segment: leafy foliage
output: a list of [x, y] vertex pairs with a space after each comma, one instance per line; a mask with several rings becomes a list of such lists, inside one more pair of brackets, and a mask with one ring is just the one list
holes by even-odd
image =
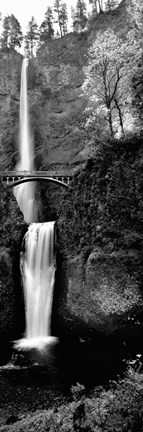
[[142, 127], [143, 111], [143, 54], [139, 63], [138, 61], [138, 69], [136, 70], [132, 80], [133, 92], [133, 104], [134, 108], [138, 113], [140, 121], [140, 127]]
[[121, 247], [128, 251], [129, 248], [138, 249], [143, 248], [143, 209], [142, 190], [143, 186], [142, 163], [143, 153], [142, 138], [134, 138], [121, 141], [116, 140], [110, 141], [104, 144], [95, 141], [95, 153], [94, 158], [88, 159], [85, 168], [81, 171], [76, 173], [70, 187], [68, 194], [61, 203], [60, 218], [58, 222], [59, 230], [59, 237], [62, 250], [69, 254], [76, 254], [85, 248], [89, 247], [92, 249], [97, 246], [105, 247], [111, 250]]
[[92, 115], [93, 117], [93, 107], [95, 113], [100, 114], [109, 125], [111, 135], [113, 136], [115, 132], [115, 126], [118, 131], [118, 125], [119, 125], [122, 133], [124, 133], [124, 117], [127, 109], [131, 109], [132, 89], [131, 87], [133, 75], [137, 69], [137, 60], [141, 57], [142, 51], [140, 46], [140, 42], [136, 41], [135, 38], [134, 32], [129, 32], [125, 41], [120, 38], [112, 30], [105, 30], [107, 31], [97, 33], [96, 39], [89, 49], [88, 56], [88, 65], [84, 68], [85, 76], [85, 80], [83, 86], [84, 95], [85, 93], [91, 101]]
[[[125, 432], [129, 431], [134, 432], [141, 432], [143, 424], [142, 392], [143, 386], [143, 379], [142, 374], [132, 374], [132, 376], [127, 376], [123, 379], [116, 382], [115, 381], [110, 383], [110, 388], [106, 389], [102, 387], [97, 387], [94, 392], [90, 397], [86, 396], [86, 391], [84, 397], [79, 397], [66, 404], [63, 404], [57, 408], [43, 413], [42, 419], [40, 415], [35, 416], [26, 424], [24, 429], [33, 431], [40, 427], [41, 430], [46, 430], [50, 432], [116, 432]], [[81, 384], [77, 383], [75, 387], [75, 393], [77, 388], [77, 392]]]
[[143, 5], [142, 0], [131, 0], [127, 5], [127, 10], [128, 16], [132, 24], [132, 25], [136, 26], [141, 33], [143, 33]]

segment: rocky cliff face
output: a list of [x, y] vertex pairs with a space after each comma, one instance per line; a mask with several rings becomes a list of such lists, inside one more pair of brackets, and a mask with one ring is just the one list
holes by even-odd
[[112, 253], [108, 253], [99, 248], [95, 248], [88, 258], [81, 253], [73, 258], [69, 257], [62, 259], [60, 265], [57, 269], [56, 294], [55, 314], [57, 325], [55, 323], [55, 332], [62, 337], [66, 333], [69, 335], [75, 334], [83, 339], [96, 337], [100, 334], [106, 336], [115, 334], [125, 339], [133, 336], [142, 334], [143, 328], [143, 297], [142, 284], [138, 274], [138, 254], [134, 252], [134, 255], [121, 249]]
[[0, 52], [0, 169], [7, 169], [14, 168], [16, 161], [18, 157], [18, 139], [19, 113], [19, 103], [20, 81], [21, 66], [22, 60], [22, 56], [15, 52]]
[[1, 222], [0, 229], [0, 235], [1, 239], [0, 246], [0, 308], [1, 312], [0, 317], [0, 340], [11, 340], [20, 336], [22, 331], [24, 331], [24, 313], [23, 292], [20, 281], [20, 254], [22, 238], [26, 229], [26, 226], [23, 221], [23, 217], [19, 209], [12, 191], [4, 187], [0, 181], [0, 218]]
[[[76, 330], [81, 337], [86, 336], [88, 328], [90, 333], [109, 335], [115, 333], [124, 336], [141, 334], [143, 330], [143, 256], [142, 252], [143, 248], [142, 201], [143, 203], [142, 188], [142, 139], [135, 139], [122, 142], [112, 142], [109, 147], [101, 147], [95, 159], [90, 159], [84, 169], [75, 175], [68, 193], [62, 205], [61, 213], [58, 222], [58, 235], [60, 247], [61, 259], [58, 266], [56, 286], [58, 310], [60, 315], [58, 330], [66, 325], [67, 331]], [[60, 300], [58, 296], [58, 285], [60, 292]]]
[[[33, 118], [36, 118], [35, 131], [35, 140], [36, 152], [39, 157], [40, 168], [46, 169], [50, 164], [63, 165], [73, 165], [81, 162], [80, 152], [84, 147], [86, 139], [86, 133], [83, 127], [83, 123], [84, 109], [86, 105], [86, 100], [81, 97], [81, 88], [83, 81], [83, 66], [86, 60], [87, 46], [87, 40], [86, 35], [67, 34], [64, 38], [54, 40], [45, 45], [39, 50], [37, 58], [34, 62], [34, 66], [35, 70], [33, 72], [33, 66], [31, 65], [31, 113]], [[39, 81], [38, 92], [34, 88], [34, 79]], [[37, 77], [33, 78], [36, 73]], [[40, 154], [42, 159], [40, 162]]]
[[[34, 137], [35, 147], [35, 163], [37, 168], [46, 169], [52, 164], [57, 165], [75, 165], [81, 161], [80, 151], [83, 149], [87, 138], [83, 125], [84, 109], [86, 105], [86, 100], [81, 97], [81, 88], [83, 81], [83, 65], [85, 64], [87, 51], [87, 35], [68, 34], [64, 38], [54, 40], [45, 45], [39, 50], [37, 58], [31, 60], [29, 66], [28, 75], [29, 105], [31, 126]], [[22, 56], [14, 52], [0, 52], [0, 133], [1, 137], [0, 156], [1, 169], [14, 167], [18, 156], [19, 124], [19, 106], [20, 84], [20, 75], [22, 60]]]

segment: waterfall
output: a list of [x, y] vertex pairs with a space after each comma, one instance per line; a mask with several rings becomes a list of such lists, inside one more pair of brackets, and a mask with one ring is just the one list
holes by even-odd
[[[20, 160], [16, 167], [16, 171], [32, 171], [33, 169], [34, 148], [33, 143], [33, 137], [31, 133], [29, 121], [28, 105], [27, 78], [27, 74], [28, 60], [24, 58], [22, 65], [21, 78], [20, 101], [20, 115], [19, 146], [19, 150]], [[16, 186], [14, 190], [14, 194], [17, 200], [19, 206], [24, 216], [24, 220], [29, 223], [37, 220], [36, 209], [34, 201], [35, 191], [35, 182], [24, 183]]]
[[[54, 222], [42, 223], [36, 223], [37, 219], [34, 202], [35, 186], [35, 182], [29, 182], [15, 186], [14, 193], [19, 206], [23, 213], [25, 221], [31, 224], [30, 225], [24, 239], [25, 251], [22, 255], [21, 262], [21, 267], [23, 283], [25, 303], [26, 323], [25, 337], [14, 344], [18, 348], [36, 347], [41, 348], [46, 343], [55, 339], [50, 336], [50, 330], [51, 312], [53, 292], [55, 268], [54, 251]], [[33, 138], [30, 130], [28, 110], [27, 81], [27, 68], [28, 64], [27, 59], [24, 59], [22, 64], [20, 102], [20, 134], [19, 147], [20, 161], [16, 167], [17, 171], [31, 171], [33, 167], [34, 150], [33, 149]]]
[[37, 223], [31, 224], [25, 237], [25, 258], [23, 264], [23, 280], [26, 310], [26, 339], [45, 337], [50, 335], [50, 323], [51, 307], [54, 279], [54, 225], [53, 221], [48, 223], [40, 224]]
[[29, 227], [24, 239], [25, 247], [25, 254], [22, 253], [21, 264], [24, 292], [26, 312], [26, 325], [25, 338], [18, 343], [19, 347], [30, 346], [39, 346], [47, 342], [50, 335], [51, 311], [53, 293], [55, 269], [54, 250], [54, 222], [49, 222], [47, 223], [32, 223]]

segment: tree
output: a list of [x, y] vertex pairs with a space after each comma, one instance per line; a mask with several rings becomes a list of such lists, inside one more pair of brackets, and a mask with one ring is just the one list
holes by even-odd
[[140, 43], [136, 41], [134, 32], [130, 31], [124, 43], [111, 29], [104, 32], [98, 32], [95, 40], [88, 53], [88, 65], [84, 68], [85, 76], [85, 81], [83, 85], [84, 94], [87, 94], [92, 102], [92, 108], [96, 111], [102, 115], [109, 126], [111, 135], [114, 136], [114, 123], [118, 121], [123, 134], [124, 132], [124, 121], [123, 116], [124, 110], [127, 106], [131, 106], [132, 88], [131, 90], [132, 82], [132, 78], [137, 66], [137, 59], [141, 56], [142, 50], [140, 47]]
[[115, 9], [118, 5], [120, 1], [121, 0], [107, 0], [106, 6], [106, 10], [110, 10]]
[[2, 32], [1, 43], [1, 48], [3, 49], [7, 49], [8, 47], [9, 33], [10, 25], [9, 20], [10, 22], [10, 16], [5, 16], [7, 17], [4, 17], [2, 28], [3, 28]]
[[21, 27], [19, 22], [13, 14], [10, 15], [5, 17], [3, 21], [3, 29], [1, 41], [1, 45], [2, 49], [6, 49], [8, 48], [12, 50], [13, 50], [17, 47], [21, 48], [21, 45], [23, 38]]
[[103, 11], [105, 8], [105, 0], [89, 0], [89, 3], [93, 5], [93, 9], [96, 13], [103, 12]]
[[86, 26], [87, 22], [87, 18], [86, 13], [87, 13], [86, 4], [84, 0], [77, 0], [76, 9], [73, 8], [73, 6], [71, 10], [73, 22], [73, 29], [78, 32], [83, 30]]
[[46, 12], [45, 14], [45, 18], [40, 27], [40, 40], [41, 42], [45, 42], [52, 38], [54, 36], [53, 21], [53, 15], [52, 8], [50, 7], [48, 7]]
[[54, 10], [57, 15], [58, 19], [56, 22], [58, 22], [60, 30], [60, 34], [62, 38], [63, 33], [62, 35], [62, 27], [60, 17], [61, 4], [61, 0], [55, 0], [54, 6]]
[[33, 16], [32, 17], [28, 24], [28, 28], [27, 32], [25, 36], [25, 50], [27, 54], [28, 55], [32, 57], [33, 55], [34, 49], [36, 45], [36, 43], [39, 38], [38, 26]]
[[66, 3], [62, 3], [61, 5], [60, 12], [60, 22], [62, 30], [62, 33], [65, 35], [67, 32], [67, 28], [68, 16], [67, 7]]
[[68, 15], [67, 7], [66, 3], [61, 3], [61, 0], [55, 0], [54, 6], [54, 10], [57, 15], [57, 19], [56, 21], [59, 25], [60, 31], [60, 35], [61, 37], [67, 33], [67, 29]]
[[10, 17], [10, 21], [9, 38], [9, 45], [10, 49], [15, 49], [17, 47], [21, 48], [21, 45], [23, 38], [22, 32], [20, 24], [13, 14]]

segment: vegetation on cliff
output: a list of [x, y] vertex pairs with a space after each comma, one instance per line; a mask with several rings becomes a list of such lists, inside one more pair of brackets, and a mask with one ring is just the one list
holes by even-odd
[[142, 193], [143, 175], [142, 171], [143, 151], [143, 143], [142, 136], [119, 140], [110, 140], [105, 143], [95, 142], [94, 157], [88, 159], [83, 169], [76, 173], [70, 186], [69, 190], [62, 203], [59, 225], [60, 233], [60, 241], [64, 249], [71, 253], [80, 252], [84, 246], [92, 248], [97, 245], [108, 247], [111, 250], [119, 247], [130, 248], [138, 248], [141, 252], [143, 245], [143, 210]]
[[[24, 42], [25, 53], [28, 57], [32, 57], [39, 46], [52, 39], [62, 37], [69, 32], [69, 27], [71, 27], [74, 32], [82, 32], [87, 29], [91, 18], [94, 15], [98, 15], [104, 11], [112, 10], [117, 7], [121, 0], [90, 0], [90, 4], [92, 4], [92, 11], [88, 12], [89, 6], [85, 0], [77, 0], [75, 8], [71, 7], [71, 15], [69, 12], [67, 3], [60, 0], [55, 0], [53, 7], [47, 7], [44, 20], [39, 27], [33, 15], [28, 23], [27, 33], [23, 35], [20, 23], [13, 14], [4, 16], [4, 18], [0, 11], [0, 20], [2, 23], [2, 29], [0, 37], [0, 46], [3, 51], [6, 51], [21, 48], [22, 42]], [[58, 29], [55, 25], [58, 24]], [[72, 26], [70, 21], [72, 21]]]

